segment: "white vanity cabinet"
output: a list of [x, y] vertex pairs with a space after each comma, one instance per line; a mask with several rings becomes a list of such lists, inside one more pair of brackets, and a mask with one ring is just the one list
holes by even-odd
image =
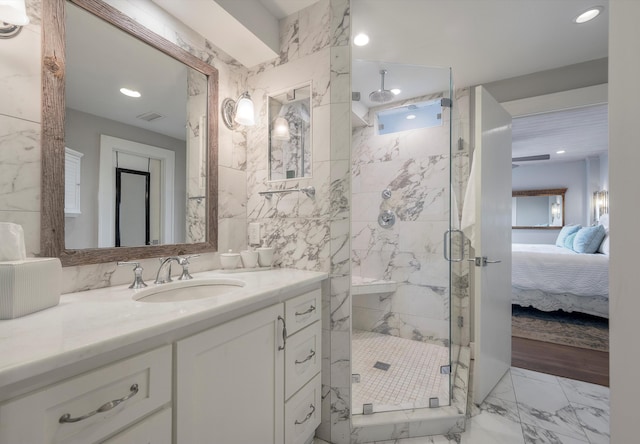
[[284, 387], [284, 339], [283, 304], [277, 304], [197, 334], [176, 343], [176, 423], [177, 443], [245, 444], [249, 443], [280, 444], [284, 442]]
[[321, 420], [321, 338], [322, 334], [320, 318], [321, 302], [321, 289], [316, 289], [286, 301], [285, 306], [286, 319], [288, 331], [285, 353], [285, 444], [303, 444], [310, 441]]
[[321, 292], [317, 289], [294, 298], [178, 341], [176, 345], [176, 443], [197, 443], [244, 444], [249, 443], [272, 444], [302, 444], [310, 440], [320, 422], [321, 383], [320, 378], [321, 352], [320, 297]]
[[[171, 346], [164, 347], [132, 357], [84, 374], [70, 378], [61, 382], [0, 405], [0, 443], [15, 444], [46, 444], [50, 443], [83, 444], [98, 443], [130, 426], [171, 401]], [[171, 430], [171, 415], [160, 418], [163, 427]], [[154, 444], [162, 444], [170, 442], [166, 440], [145, 440]]]

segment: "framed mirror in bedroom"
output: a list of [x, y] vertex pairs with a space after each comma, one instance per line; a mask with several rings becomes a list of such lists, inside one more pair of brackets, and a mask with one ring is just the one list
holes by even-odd
[[517, 229], [559, 229], [563, 227], [565, 223], [565, 197], [567, 188], [560, 188], [556, 189], [528, 190], [512, 191], [512, 228]]

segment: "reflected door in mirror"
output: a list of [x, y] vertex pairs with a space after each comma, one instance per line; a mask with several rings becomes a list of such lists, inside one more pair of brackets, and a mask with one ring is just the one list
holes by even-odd
[[116, 191], [115, 238], [115, 247], [150, 245], [150, 172], [132, 170], [121, 168], [116, 168]]

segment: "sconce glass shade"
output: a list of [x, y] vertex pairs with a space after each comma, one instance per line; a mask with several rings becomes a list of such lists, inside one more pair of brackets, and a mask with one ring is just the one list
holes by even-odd
[[21, 26], [27, 25], [30, 22], [26, 12], [25, 0], [0, 0], [0, 21], [14, 25]]
[[237, 101], [227, 98], [222, 102], [222, 120], [229, 129], [236, 129], [239, 124], [247, 126], [255, 126], [254, 105], [247, 91], [240, 95]]
[[287, 120], [283, 117], [278, 117], [275, 121], [273, 127], [272, 137], [276, 140], [290, 140], [289, 124]]
[[236, 111], [234, 120], [238, 123], [247, 126], [251, 126], [255, 125], [254, 109], [254, 105], [251, 99], [246, 92], [245, 95], [241, 96], [238, 100], [236, 106]]

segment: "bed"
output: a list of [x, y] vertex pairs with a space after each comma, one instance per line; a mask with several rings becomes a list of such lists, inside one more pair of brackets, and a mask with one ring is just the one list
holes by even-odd
[[588, 254], [580, 254], [569, 249], [549, 244], [512, 244], [512, 303], [520, 306], [531, 307], [544, 311], [562, 310], [568, 312], [579, 312], [609, 318], [608, 276], [609, 255], [600, 253]]

